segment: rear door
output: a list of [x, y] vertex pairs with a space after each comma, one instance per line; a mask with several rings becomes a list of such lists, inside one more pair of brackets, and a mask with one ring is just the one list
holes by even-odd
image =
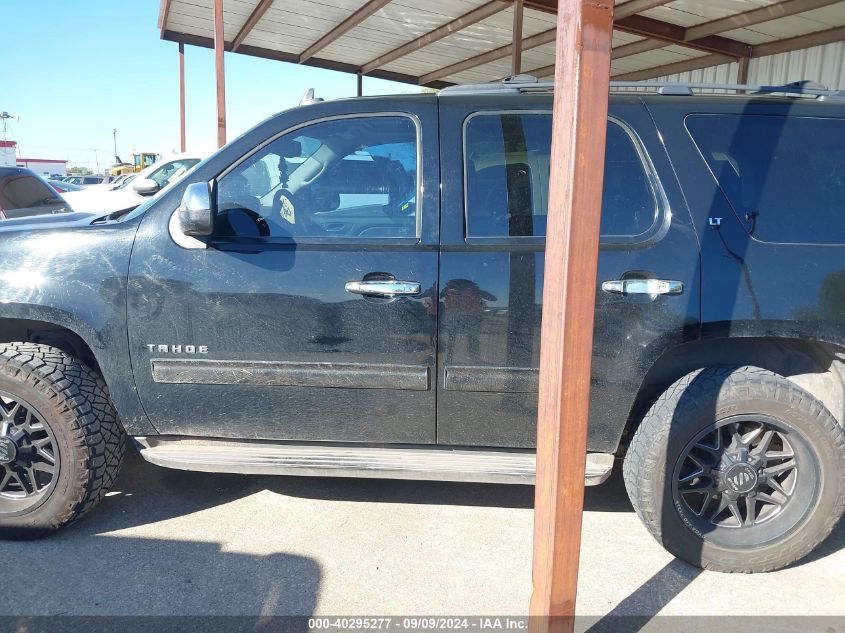
[[[551, 101], [548, 97], [475, 98], [474, 104], [459, 96], [441, 98], [443, 205], [440, 281], [438, 443], [531, 448], [535, 445], [541, 312], [551, 129]], [[698, 336], [698, 242], [655, 128], [641, 102], [633, 97], [615, 99], [609, 120], [602, 219], [602, 242], [598, 270], [589, 449], [611, 453], [616, 446], [647, 369], [666, 348]]]
[[296, 110], [281, 118], [268, 136], [253, 139], [225, 166], [214, 158], [184, 179], [213, 182], [217, 200], [217, 226], [207, 248], [197, 249], [175, 235], [170, 220], [179, 200], [154, 205], [143, 221], [132, 257], [129, 294], [129, 327], [132, 359], [141, 400], [156, 428], [162, 433], [240, 438], [366, 442], [431, 443], [435, 442], [435, 395], [433, 387], [436, 335], [436, 303], [431, 300], [437, 280], [438, 187], [436, 98], [327, 103]]

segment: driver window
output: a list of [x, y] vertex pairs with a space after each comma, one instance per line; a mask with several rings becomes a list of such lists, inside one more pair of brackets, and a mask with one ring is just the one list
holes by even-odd
[[219, 236], [295, 238], [299, 237], [382, 238], [417, 237], [417, 131], [413, 120], [403, 116], [370, 116], [330, 120], [303, 127], [282, 136], [248, 158], [219, 180], [217, 186], [217, 223], [215, 234]]

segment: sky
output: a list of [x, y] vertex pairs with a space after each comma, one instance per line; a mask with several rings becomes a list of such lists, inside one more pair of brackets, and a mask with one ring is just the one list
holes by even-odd
[[[16, 117], [8, 121], [4, 139], [18, 141], [18, 157], [69, 160], [68, 166], [85, 166], [97, 172], [114, 163], [113, 129], [117, 129], [117, 151], [127, 161], [133, 151], [151, 151], [165, 155], [179, 150], [179, 85], [177, 43], [160, 40], [157, 24], [159, 0], [84, 0], [0, 0], [0, 69], [0, 111]], [[271, 115], [297, 105], [308, 88], [314, 87], [317, 96], [331, 99], [356, 95], [356, 76], [226, 52], [225, 57], [226, 85], [227, 139], [232, 139]], [[208, 151], [216, 150], [216, 105], [213, 50], [185, 46], [187, 150]], [[414, 86], [364, 77], [364, 95], [418, 91]]]

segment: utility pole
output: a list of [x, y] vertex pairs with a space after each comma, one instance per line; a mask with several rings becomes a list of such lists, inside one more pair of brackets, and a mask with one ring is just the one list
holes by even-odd
[[595, 300], [607, 117], [614, 3], [603, 0], [558, 0], [555, 81], [547, 236], [546, 240], [541, 345], [534, 528], [533, 587], [529, 612], [531, 633], [573, 632], [581, 539]]
[[224, 38], [224, 23], [223, 0], [214, 0], [213, 13], [215, 70], [216, 80], [217, 134], [218, 148], [226, 144], [226, 120], [225, 99]]
[[117, 131], [115, 127], [113, 130], [114, 148], [114, 152], [115, 160], [116, 162], [120, 162], [118, 158], [117, 144], [116, 139], [116, 137]]

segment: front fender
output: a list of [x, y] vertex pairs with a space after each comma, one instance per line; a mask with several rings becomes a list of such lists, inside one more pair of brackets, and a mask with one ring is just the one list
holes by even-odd
[[126, 323], [126, 290], [130, 256], [138, 222], [132, 222], [38, 230], [28, 227], [0, 233], [0, 319], [23, 319], [47, 323], [73, 332], [88, 346], [100, 367], [118, 413], [129, 434], [155, 433], [138, 399], [131, 368]]

